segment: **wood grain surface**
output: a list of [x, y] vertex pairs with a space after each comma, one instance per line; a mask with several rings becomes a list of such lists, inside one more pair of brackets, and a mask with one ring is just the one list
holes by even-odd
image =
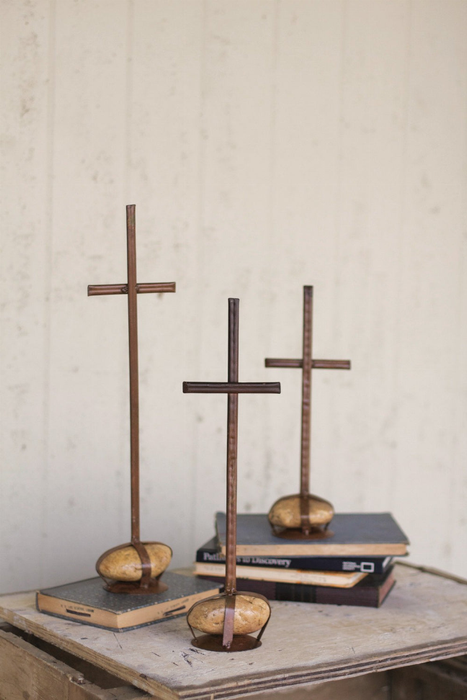
[[184, 619], [168, 621], [119, 635], [40, 614], [34, 609], [34, 596], [30, 592], [0, 598], [0, 613], [7, 621], [92, 663], [148, 692], [165, 699], [184, 698], [191, 700], [203, 700], [208, 697], [227, 698], [345, 678], [467, 653], [467, 584], [407, 567], [396, 567], [397, 585], [381, 609], [283, 603], [272, 603], [273, 612], [262, 647], [251, 652], [218, 654], [198, 650], [191, 646], [190, 634]]

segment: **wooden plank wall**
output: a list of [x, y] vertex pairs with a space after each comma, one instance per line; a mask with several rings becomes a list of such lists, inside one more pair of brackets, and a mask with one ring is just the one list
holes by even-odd
[[125, 278], [124, 205], [136, 202], [140, 281], [177, 281], [177, 295], [140, 297], [142, 536], [172, 544], [177, 566], [191, 562], [195, 548], [211, 536], [214, 511], [224, 507], [225, 397], [181, 395], [182, 380], [223, 380], [226, 372], [227, 296], [241, 297], [241, 379], [255, 381], [281, 380], [282, 396], [247, 396], [240, 400], [239, 506], [242, 511], [265, 511], [277, 497], [298, 487], [299, 433], [299, 372], [264, 369], [264, 356], [300, 356], [302, 285], [315, 285], [315, 353], [325, 358], [351, 358], [351, 373], [315, 372], [312, 491], [331, 499], [338, 511], [391, 510], [412, 539], [412, 560], [467, 576], [466, 246], [467, 2], [458, 0], [2, 0], [2, 128], [1, 385], [0, 591], [27, 589], [92, 575], [94, 562], [104, 550], [129, 538], [128, 430], [126, 312], [123, 298], [86, 298], [86, 284], [119, 282]]

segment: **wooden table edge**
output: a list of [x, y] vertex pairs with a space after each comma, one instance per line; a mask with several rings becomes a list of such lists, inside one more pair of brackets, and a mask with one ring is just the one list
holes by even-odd
[[[243, 681], [238, 679], [218, 680], [205, 685], [186, 686], [170, 688], [154, 679], [139, 673], [112, 659], [66, 638], [61, 638], [58, 644], [56, 636], [38, 625], [33, 621], [24, 619], [16, 612], [2, 607], [0, 598], [0, 615], [9, 623], [94, 664], [131, 683], [141, 690], [154, 694], [162, 700], [201, 700], [219, 698], [231, 698], [293, 686], [311, 685], [328, 681], [339, 680], [391, 669], [455, 657], [467, 653], [467, 635], [449, 641], [411, 647], [387, 656], [382, 655], [360, 661], [354, 657], [310, 669], [298, 668], [279, 676], [272, 671], [251, 675]], [[430, 575], [439, 576], [467, 585], [467, 580], [439, 570], [403, 562], [403, 566], [419, 570]], [[30, 592], [32, 598], [36, 592]]]
[[321, 666], [310, 671], [300, 670], [282, 676], [258, 675], [245, 681], [244, 685], [238, 682], [228, 687], [225, 682], [214, 683], [202, 690], [199, 686], [191, 688], [184, 687], [179, 693], [179, 697], [185, 700], [205, 700], [209, 698], [231, 698], [292, 687], [299, 687], [331, 681], [343, 680], [375, 672], [380, 672], [459, 656], [467, 652], [467, 637], [460, 637], [457, 642], [450, 641], [443, 645], [432, 645], [429, 649], [424, 645], [420, 647], [416, 647], [409, 653], [394, 654], [386, 658], [376, 658], [371, 661], [356, 662], [355, 657], [345, 660], [343, 664]]

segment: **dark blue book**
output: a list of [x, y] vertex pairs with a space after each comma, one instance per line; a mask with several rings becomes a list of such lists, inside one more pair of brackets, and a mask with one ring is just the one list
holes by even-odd
[[[349, 572], [358, 572], [370, 574], [382, 574], [388, 569], [392, 561], [392, 557], [359, 557], [349, 556], [345, 557], [331, 556], [280, 556], [268, 555], [264, 556], [256, 555], [238, 555], [237, 560], [237, 565], [244, 566], [262, 567], [293, 570], [322, 571]], [[196, 551], [196, 561], [198, 565], [217, 563], [221, 564], [225, 563], [225, 557], [219, 550], [217, 538], [215, 536]], [[202, 567], [198, 566], [197, 573], [203, 573]]]
[[[274, 535], [266, 514], [238, 514], [237, 519], [237, 556], [272, 556], [276, 557], [301, 556], [309, 556], [368, 557], [402, 556], [406, 554], [409, 540], [390, 513], [336, 513], [332, 519], [326, 537], [307, 540], [280, 539]], [[226, 515], [219, 512], [216, 516], [216, 530], [221, 552], [225, 554], [226, 534]]]

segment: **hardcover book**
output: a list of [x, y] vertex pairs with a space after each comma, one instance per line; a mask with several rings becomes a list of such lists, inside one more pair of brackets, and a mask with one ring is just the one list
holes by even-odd
[[[237, 518], [237, 555], [244, 556], [270, 555], [279, 556], [301, 555], [306, 556], [394, 556], [407, 554], [408, 539], [390, 513], [345, 513], [335, 515], [330, 525], [330, 533], [327, 537], [308, 540], [296, 540], [282, 539], [274, 536], [266, 514], [240, 514]], [[216, 530], [221, 552], [225, 555], [226, 523], [225, 513], [217, 512], [216, 517]]]
[[[370, 573], [383, 574], [392, 562], [392, 557], [363, 557], [348, 556], [344, 557], [332, 556], [284, 556], [264, 555], [247, 556], [237, 555], [237, 566], [246, 566], [322, 571], [336, 571]], [[215, 536], [196, 551], [196, 563], [225, 563], [225, 557], [219, 550], [217, 539]]]
[[371, 607], [380, 607], [396, 583], [393, 574], [393, 566], [384, 575], [371, 574], [351, 588], [340, 588], [278, 582], [237, 579], [237, 590], [242, 591], [248, 591], [261, 594], [270, 600], [300, 602], [320, 604], [332, 604]]
[[164, 580], [169, 589], [159, 594], [138, 595], [110, 593], [104, 589], [102, 579], [98, 577], [38, 591], [36, 595], [36, 607], [41, 612], [95, 626], [116, 631], [122, 631], [139, 627], [155, 622], [185, 614], [195, 602], [217, 594], [219, 590], [219, 582], [212, 582], [168, 571], [164, 575]]
[[[360, 572], [339, 572], [311, 571], [292, 569], [285, 569], [266, 567], [259, 567], [241, 566], [237, 565], [236, 570], [237, 577], [250, 580], [269, 581], [281, 582], [312, 585], [331, 586], [346, 588], [353, 586], [368, 575]], [[215, 577], [225, 577], [226, 568], [224, 563], [201, 563], [197, 562], [195, 565], [195, 575], [207, 575]]]

